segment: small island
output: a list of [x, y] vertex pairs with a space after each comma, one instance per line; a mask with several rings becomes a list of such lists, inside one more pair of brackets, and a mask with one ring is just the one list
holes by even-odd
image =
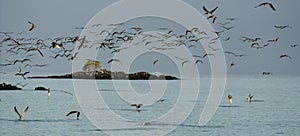
[[1, 83], [0, 86], [0, 90], [20, 90], [22, 89], [17, 87], [17, 86], [9, 84], [3, 83]]
[[29, 78], [36, 79], [41, 78], [45, 78], [64, 79], [87, 79], [106, 80], [179, 80], [179, 78], [173, 76], [167, 75], [157, 75], [151, 74], [148, 72], [139, 72], [128, 74], [124, 72], [112, 72], [105, 69], [101, 69], [103, 70], [99, 70], [91, 72], [87, 72], [83, 71], [62, 75], [43, 76], [39, 76], [27, 77]]

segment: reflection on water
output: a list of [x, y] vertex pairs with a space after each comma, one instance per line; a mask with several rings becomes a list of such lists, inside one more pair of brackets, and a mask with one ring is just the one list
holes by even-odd
[[[78, 121], [75, 117], [66, 117], [65, 115], [72, 110], [80, 110], [74, 94], [72, 80], [28, 80], [29, 84], [21, 91], [0, 91], [0, 131], [0, 136], [7, 135], [11, 136], [16, 135], [91, 135], [103, 135], [109, 131], [120, 131], [120, 132], [141, 130], [154, 132], [158, 129], [164, 129], [164, 127], [173, 126], [179, 127], [169, 134], [172, 135], [297, 135], [300, 131], [300, 115], [299, 102], [300, 78], [287, 78], [264, 79], [264, 83], [261, 83], [261, 79], [251, 78], [233, 78], [227, 80], [227, 87], [222, 101], [217, 112], [210, 122], [205, 126], [199, 126], [197, 124], [208, 94], [207, 90], [210, 85], [207, 79], [201, 82], [201, 89], [198, 101], [188, 100], [186, 102], [197, 104], [190, 115], [182, 124], [168, 122], [162, 123], [154, 119], [164, 115], [167, 111], [171, 109], [177, 98], [180, 90], [176, 89], [179, 81], [173, 81], [169, 84], [172, 89], [166, 91], [162, 99], [166, 100], [162, 102], [154, 102], [153, 105], [141, 107], [141, 112], [137, 112], [135, 108], [125, 101], [121, 99], [113, 88], [111, 81], [97, 81], [99, 92], [105, 99], [110, 108], [99, 108], [94, 111], [102, 111], [110, 110], [128, 120], [132, 123], [136, 124], [136, 127], [115, 129], [105, 129], [97, 128], [90, 123], [84, 113], [81, 114]], [[24, 120], [19, 121], [17, 116], [13, 110], [14, 105], [21, 108], [29, 106], [28, 113], [24, 116]], [[52, 91], [49, 100], [46, 91], [36, 91], [32, 90], [37, 86], [41, 86], [50, 87]], [[149, 82], [146, 81], [131, 81], [140, 86], [134, 86], [137, 90]], [[249, 104], [246, 99], [249, 93], [254, 94], [253, 100]], [[227, 95], [232, 94], [234, 99], [232, 106], [230, 106]], [[152, 120], [150, 125], [144, 126], [142, 122]], [[282, 80], [287, 81], [286, 84], [279, 84]], [[11, 82], [16, 82], [15, 79], [7, 79]], [[123, 90], [124, 93], [131, 90]], [[141, 90], [145, 91], [145, 87]]]

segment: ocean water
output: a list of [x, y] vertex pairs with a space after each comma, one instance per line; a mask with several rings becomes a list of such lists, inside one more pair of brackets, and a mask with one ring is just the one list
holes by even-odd
[[[98, 91], [102, 96], [110, 109], [96, 109], [95, 112], [102, 110], [109, 110], [135, 124], [135, 127], [123, 129], [102, 129], [95, 126], [84, 113], [81, 109], [78, 102], [74, 91], [73, 80], [65, 79], [27, 79], [26, 81], [13, 77], [1, 77], [0, 82], [12, 83], [14, 84], [19, 82], [30, 83], [22, 89], [24, 90], [10, 91], [0, 91], [0, 136], [38, 135], [62, 135], [79, 136], [86, 135], [93, 136], [110, 134], [110, 132], [118, 132], [123, 135], [129, 132], [135, 133], [139, 130], [148, 131], [154, 134], [159, 130], [163, 130], [171, 126], [176, 128], [167, 135], [205, 135], [239, 136], [242, 135], [289, 135], [294, 136], [300, 134], [300, 77], [292, 77], [262, 76], [253, 77], [249, 76], [230, 76], [227, 80], [226, 89], [217, 111], [209, 122], [204, 126], [199, 126], [198, 121], [209, 92], [210, 84], [210, 78], [205, 77], [201, 78], [200, 91], [197, 101], [185, 99], [185, 103], [195, 103], [194, 107], [185, 121], [181, 124], [171, 123], [156, 123], [155, 119], [164, 115], [173, 107], [182, 91], [180, 88], [181, 81], [165, 81], [167, 86], [162, 99], [166, 100], [142, 107], [141, 112], [137, 112], [135, 108], [130, 106], [130, 104], [121, 98], [115, 90], [112, 82], [126, 82], [124, 81], [117, 81], [103, 80], [95, 81], [98, 87]], [[132, 88], [137, 92], [143, 94], [147, 94], [151, 88], [148, 81], [130, 81]], [[15, 105], [21, 113], [27, 105], [29, 109], [23, 120], [19, 121], [13, 109]], [[47, 96], [47, 92], [32, 90], [38, 86], [50, 87], [52, 91], [50, 97]], [[77, 110], [82, 112], [78, 121], [74, 115], [67, 117], [65, 115], [72, 110]], [[248, 103], [246, 99], [249, 93], [254, 95], [252, 103]], [[228, 94], [233, 95], [233, 105], [229, 107]], [[154, 120], [150, 125], [146, 126], [142, 125], [143, 121]], [[192, 90], [190, 96], [198, 95]], [[115, 121], [112, 119], [107, 119], [106, 122]], [[183, 104], [182, 113], [186, 110]], [[124, 89], [123, 92], [132, 91]]]

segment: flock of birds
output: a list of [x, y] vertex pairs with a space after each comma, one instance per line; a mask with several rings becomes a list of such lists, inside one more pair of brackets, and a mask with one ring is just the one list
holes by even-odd
[[[182, 67], [184, 67], [186, 63], [202, 64], [209, 56], [215, 56], [214, 53], [221, 50], [212, 46], [219, 40], [226, 42], [232, 39], [232, 37], [223, 37], [223, 33], [233, 30], [236, 26], [231, 24], [238, 19], [234, 18], [226, 18], [224, 22], [220, 21], [216, 15], [219, 6], [217, 6], [211, 10], [204, 6], [202, 8], [207, 19], [211, 19], [213, 24], [217, 24], [222, 30], [213, 32], [216, 37], [209, 37], [207, 32], [203, 31], [199, 28], [193, 28], [180, 33], [178, 33], [170, 28], [158, 28], [159, 33], [153, 34], [146, 33], [143, 27], [133, 27], [118, 31], [117, 30], [111, 31], [111, 27], [120, 26], [124, 23], [104, 25], [100, 24], [95, 24], [85, 27], [77, 27], [74, 29], [86, 30], [95, 36], [100, 35], [107, 34], [106, 38], [93, 41], [89, 41], [86, 35], [82, 36], [64, 36], [53, 38], [48, 37], [48, 38], [27, 37], [25, 34], [33, 31], [38, 28], [36, 24], [28, 20], [30, 26], [27, 31], [17, 32], [0, 32], [2, 35], [2, 39], [0, 42], [0, 49], [1, 54], [7, 54], [13, 58], [21, 56], [21, 59], [5, 59], [6, 62], [1, 62], [0, 67], [19, 66], [18, 72], [13, 75], [22, 77], [21, 78], [25, 80], [30, 72], [29, 70], [23, 70], [34, 67], [44, 68], [49, 65], [45, 63], [34, 63], [35, 58], [39, 57], [40, 59], [48, 58], [48, 57], [54, 60], [59, 59], [64, 59], [70, 61], [76, 60], [80, 52], [75, 50], [75, 48], [79, 50], [83, 48], [92, 48], [108, 50], [112, 55], [131, 48], [119, 46], [123, 43], [127, 43], [132, 44], [132, 49], [136, 45], [140, 45], [145, 46], [149, 50], [166, 51], [175, 49], [179, 47], [184, 46], [191, 50], [198, 47], [196, 46], [204, 39], [209, 39], [208, 49], [212, 50], [208, 53], [200, 54], [193, 54], [194, 60], [177, 56], [174, 57], [180, 62]], [[271, 44], [279, 41], [279, 37], [275, 37], [274, 39], [269, 39], [264, 43], [262, 45], [262, 38], [258, 37], [253, 38], [251, 37], [241, 36], [240, 39], [243, 43], [249, 44], [251, 48], [258, 49], [262, 49], [267, 47]], [[230, 51], [224, 51], [225, 54], [237, 58], [245, 57], [248, 55]], [[273, 11], [277, 11], [275, 7], [272, 3], [266, 2], [257, 5], [253, 8], [258, 8], [264, 6], [269, 6]], [[16, 107], [14, 107], [14, 111], [18, 114], [20, 121], [27, 112], [29, 107], [26, 107], [22, 114], [19, 113]], [[274, 29], [292, 29], [291, 25], [274, 25]], [[123, 64], [120, 58], [110, 58], [107, 62], [108, 64], [116, 62]], [[281, 59], [293, 59], [289, 54], [280, 54], [278, 58]], [[81, 112], [77, 111], [71, 111], [66, 116], [73, 114], [77, 114], [77, 120]], [[150, 63], [154, 66], [161, 62], [159, 59], [155, 59]], [[133, 106], [139, 111], [143, 104], [130, 104]], [[263, 71], [261, 75], [272, 75], [272, 72], [267, 71]], [[233, 68], [236, 64], [233, 60], [228, 67]], [[24, 87], [29, 83], [19, 83], [16, 85]], [[249, 94], [248, 100], [249, 104], [254, 95]], [[294, 49], [300, 45], [294, 44], [289, 46]], [[229, 102], [232, 104], [232, 96], [228, 95]], [[0, 74], [7, 74], [4, 70]], [[48, 90], [48, 95], [50, 98], [50, 90]], [[194, 35], [201, 36], [198, 38]], [[94, 31], [99, 29], [102, 31]], [[74, 46], [78, 43], [78, 47]], [[43, 62], [49, 61], [46, 59]]]
[[[252, 99], [254, 95], [249, 94], [247, 97], [247, 100], [249, 104], [252, 102]], [[230, 105], [231, 107], [233, 103], [233, 96], [229, 94], [228, 97]]]
[[[19, 117], [18, 120], [22, 120], [26, 113], [28, 112], [29, 106], [26, 106], [26, 107], [22, 113], [22, 114], [19, 113], [16, 106], [14, 106], [14, 111], [17, 115]], [[76, 111], [74, 110], [69, 112], [65, 115], [68, 116], [73, 114], [77, 114], [76, 115], [77, 118], [75, 119], [79, 120], [80, 112], [81, 111]], [[48, 100], [50, 98], [51, 94], [51, 90], [49, 87], [47, 90]], [[0, 100], [1, 102], [1, 98]]]

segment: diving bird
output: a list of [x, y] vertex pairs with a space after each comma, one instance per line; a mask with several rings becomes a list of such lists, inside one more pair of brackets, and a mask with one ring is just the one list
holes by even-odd
[[248, 102], [249, 103], [250, 103], [254, 95], [249, 94], [247, 98]]
[[28, 31], [32, 31], [35, 27], [36, 29], [36, 25], [30, 21], [27, 22], [30, 24], [31, 24], [31, 26]]
[[68, 116], [75, 113], [77, 114], [77, 120], [79, 120], [80, 112], [78, 111], [71, 111], [67, 114], [65, 115]]
[[231, 100], [233, 99], [232, 95], [229, 94], [228, 97], [230, 104], [231, 107], [233, 101]]
[[27, 112], [29, 108], [29, 106], [26, 107], [22, 114], [19, 113], [15, 105], [14, 109], [15, 113], [19, 116], [19, 120], [22, 120], [22, 118]]
[[133, 106], [137, 108], [135, 109], [139, 112], [142, 110], [140, 108], [144, 105], [142, 104], [132, 104], [129, 106]]
[[292, 57], [286, 54], [282, 54], [282, 56], [281, 54], [279, 58], [281, 59], [282, 58], [287, 58], [292, 59]]
[[258, 5], [254, 7], [257, 8], [261, 6], [267, 6], [268, 5], [273, 11], [277, 11], [276, 10], [272, 3], [268, 2], [265, 2]]

